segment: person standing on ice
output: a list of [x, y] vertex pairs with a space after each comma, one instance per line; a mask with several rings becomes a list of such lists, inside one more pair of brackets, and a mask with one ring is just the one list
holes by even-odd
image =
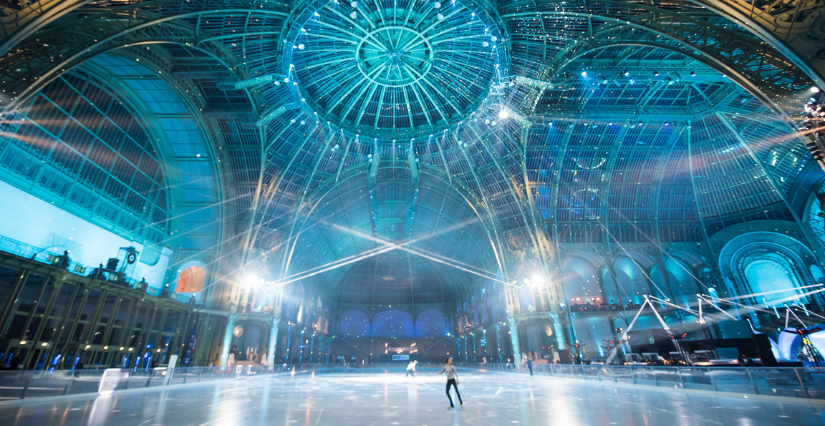
[[446, 359], [446, 364], [438, 374], [447, 373], [447, 382], [446, 391], [451, 407], [449, 408], [453, 409], [454, 407], [453, 401], [450, 395], [450, 387], [453, 386], [457, 395], [461, 406], [463, 407], [463, 403], [458, 389], [457, 372], [455, 367], [452, 363], [453, 359], [454, 358], [450, 357]]
[[415, 369], [417, 362], [418, 361], [412, 361], [408, 364], [407, 369], [407, 375], [405, 375], [405, 378], [410, 375], [412, 375], [415, 379]]

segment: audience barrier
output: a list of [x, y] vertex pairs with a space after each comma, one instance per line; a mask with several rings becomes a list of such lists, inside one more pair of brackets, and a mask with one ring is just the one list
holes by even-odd
[[[756, 395], [766, 395], [810, 399], [825, 400], [825, 368], [819, 367], [683, 367], [603, 365], [533, 364], [532, 369], [534, 375], [578, 379], [682, 389], [688, 389]], [[525, 374], [530, 374], [526, 364], [472, 363], [463, 363], [460, 365], [481, 370]]]
[[[111, 388], [115, 391], [192, 383], [199, 383], [244, 377], [251, 377], [282, 373], [298, 372], [320, 368], [322, 364], [279, 364], [274, 366], [258, 365], [239, 365], [232, 367], [179, 367], [172, 369], [163, 368], [145, 369], [121, 369], [120, 379]], [[43, 397], [97, 393], [100, 388], [100, 383], [107, 369], [93, 369], [95, 370], [0, 371], [0, 401], [4, 401]]]
[[[817, 367], [681, 367], [600, 365], [533, 364], [533, 375], [681, 389], [687, 389], [755, 395], [762, 395], [821, 400], [825, 400], [825, 368]], [[332, 368], [328, 372], [375, 374], [374, 367], [402, 369], [406, 366], [396, 364], [372, 365], [366, 368], [338, 367], [322, 364], [279, 364], [274, 366], [242, 365], [227, 368], [217, 367], [180, 367], [170, 370], [165, 368], [145, 369], [122, 369], [120, 378], [113, 387], [114, 391], [207, 382]], [[105, 370], [13, 371], [0, 371], [0, 401], [16, 400], [29, 398], [97, 393]], [[457, 363], [458, 368], [513, 374], [529, 374], [528, 366], [509, 363]]]

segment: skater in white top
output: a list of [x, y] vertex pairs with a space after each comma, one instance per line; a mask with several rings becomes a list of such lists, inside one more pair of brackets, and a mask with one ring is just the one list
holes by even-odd
[[418, 361], [412, 361], [408, 364], [407, 369], [407, 375], [405, 375], [405, 378], [410, 375], [412, 375], [415, 379], [415, 369], [417, 362]]
[[463, 407], [463, 403], [458, 389], [457, 372], [455, 367], [452, 363], [453, 359], [454, 358], [450, 357], [446, 359], [446, 364], [438, 374], [447, 373], [447, 382], [446, 391], [451, 407], [449, 408], [453, 409], [454, 407], [453, 401], [450, 395], [450, 387], [453, 386], [457, 395], [461, 406]]

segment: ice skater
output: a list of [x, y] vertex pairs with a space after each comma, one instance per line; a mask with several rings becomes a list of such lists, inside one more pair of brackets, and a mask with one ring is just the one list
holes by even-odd
[[405, 375], [405, 378], [411, 375], [415, 378], [415, 370], [416, 364], [419, 362], [415, 361], [411, 361], [408, 365], [406, 371], [407, 369], [407, 375]]
[[446, 391], [448, 398], [450, 402], [451, 409], [454, 409], [453, 401], [450, 395], [450, 387], [454, 386], [456, 394], [458, 397], [461, 406], [463, 407], [463, 402], [460, 395], [458, 387], [457, 372], [455, 366], [452, 365], [453, 358], [450, 357], [446, 359], [446, 364], [438, 374], [447, 373], [447, 382]]

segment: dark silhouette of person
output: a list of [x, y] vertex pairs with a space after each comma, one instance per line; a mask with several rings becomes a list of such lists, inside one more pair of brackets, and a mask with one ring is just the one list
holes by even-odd
[[531, 376], [533, 376], [533, 372], [532, 365], [533, 367], [532, 359], [528, 358], [526, 363]]
[[69, 252], [69, 250], [65, 250], [61, 259], [60, 264], [60, 268], [67, 269], [70, 263]]
[[19, 355], [12, 358], [9, 364], [9, 369], [12, 370], [18, 370], [19, 368], [20, 361], [20, 357]]

